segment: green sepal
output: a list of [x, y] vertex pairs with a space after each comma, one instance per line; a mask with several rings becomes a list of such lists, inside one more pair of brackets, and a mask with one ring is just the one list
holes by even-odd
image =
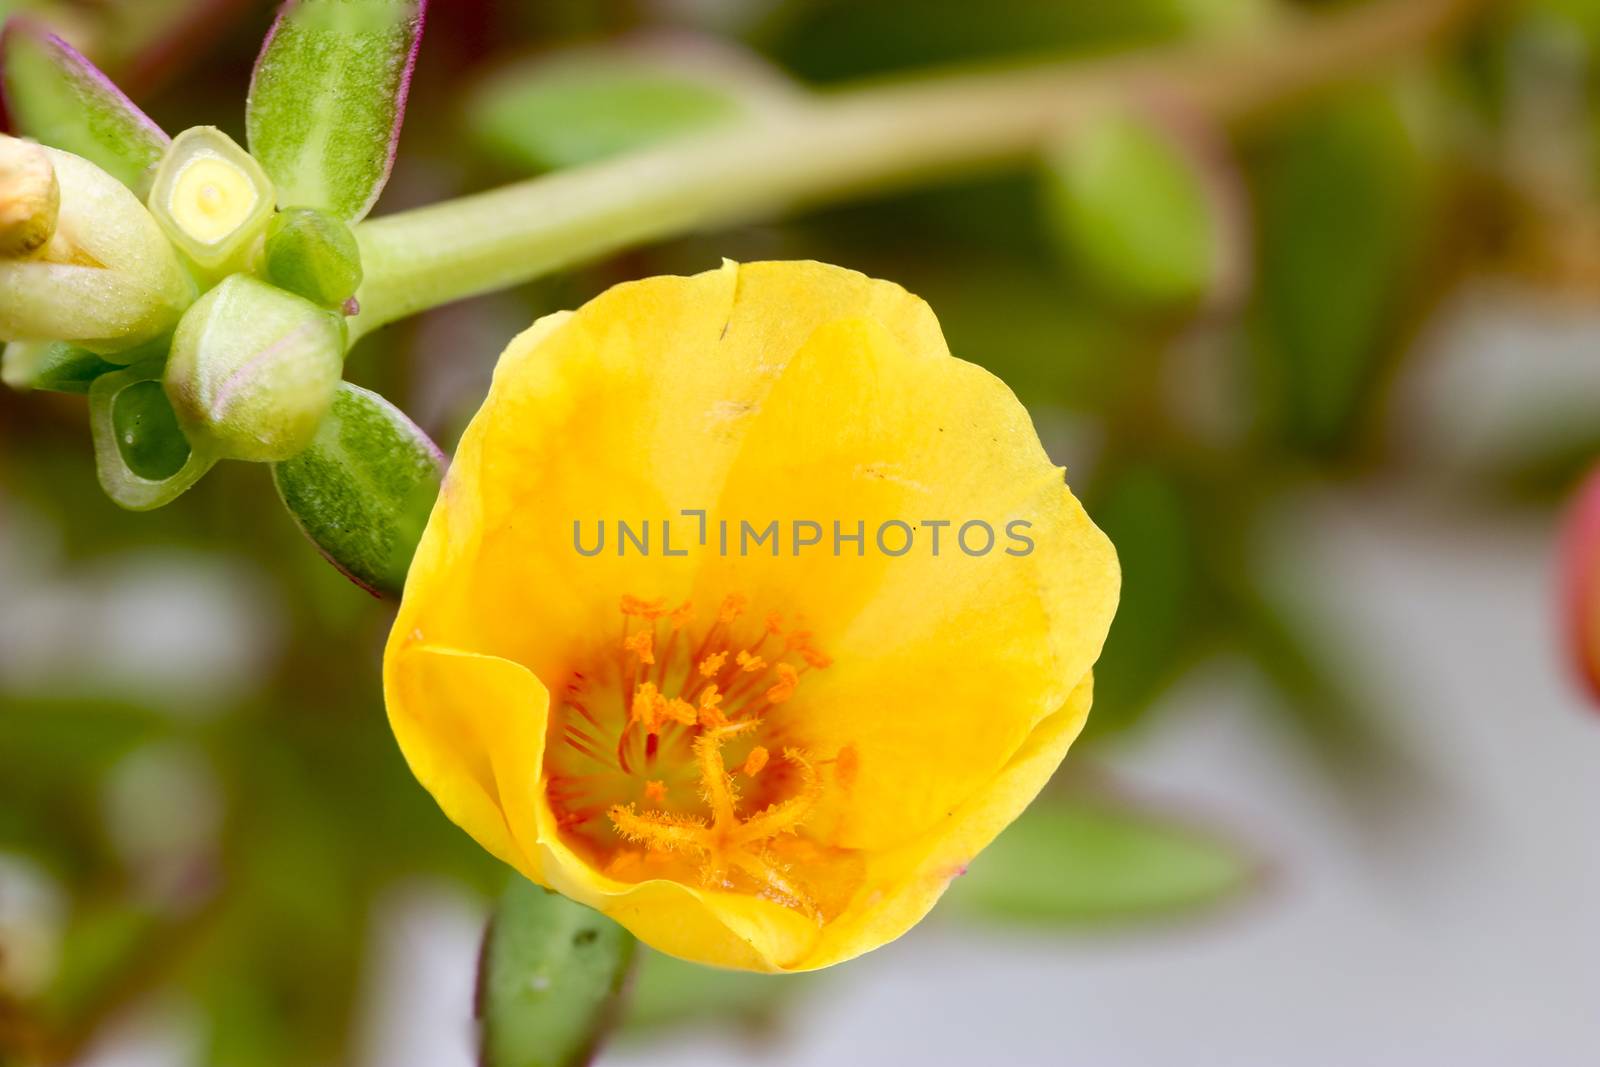
[[261, 162], [277, 188], [279, 207], [314, 207], [353, 224], [367, 214], [379, 196], [391, 170], [425, 15], [426, 0], [298, 0], [284, 5], [256, 63], [246, 108], [249, 150]]
[[14, 342], [6, 346], [0, 358], [0, 378], [6, 386], [19, 391], [32, 390], [87, 395], [94, 380], [104, 374], [122, 369], [118, 364], [110, 363], [94, 353], [65, 342]]
[[89, 160], [133, 190], [142, 199], [148, 192], [151, 178], [171, 139], [118, 89], [103, 72], [59, 37], [24, 19], [11, 19], [0, 34], [0, 58], [6, 105], [18, 133]]
[[[216, 463], [215, 457], [184, 439], [161, 385], [163, 365], [158, 359], [97, 377], [89, 389], [90, 422], [100, 484], [108, 496], [121, 507], [135, 511], [152, 510], [171, 502], [186, 491]], [[181, 462], [173, 463], [174, 456], [182, 456]]]
[[273, 466], [274, 480], [283, 503], [302, 530], [330, 562], [357, 583], [375, 594], [397, 595], [403, 587], [409, 564], [438, 492], [445, 460], [429, 438], [396, 407], [375, 393], [342, 382], [329, 413], [309, 448], [294, 457]]
[[484, 1067], [567, 1067], [588, 1062], [616, 1015], [620, 995], [634, 955], [635, 939], [612, 921], [594, 911], [518, 878], [501, 900], [486, 935], [480, 963], [477, 1000], [481, 1026], [480, 1059]]

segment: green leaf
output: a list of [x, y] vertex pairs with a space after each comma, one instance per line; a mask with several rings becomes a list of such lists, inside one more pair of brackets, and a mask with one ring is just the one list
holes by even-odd
[[19, 133], [91, 161], [144, 198], [155, 168], [165, 152], [170, 139], [98, 69], [62, 39], [29, 22], [13, 18], [0, 36], [0, 67], [4, 73], [5, 103]]
[[1159, 129], [1150, 121], [1126, 114], [1111, 113], [1099, 116], [1068, 134], [1047, 157], [1047, 197], [1058, 238], [1068, 257], [1085, 280], [1113, 298], [1137, 304], [1168, 305], [1196, 302], [1221, 281], [1218, 274], [1222, 236], [1214, 200], [1194, 153], [1179, 142], [1173, 132]]
[[1366, 413], [1384, 360], [1402, 339], [1408, 304], [1421, 294], [1419, 265], [1426, 231], [1426, 175], [1415, 139], [1392, 93], [1371, 89], [1350, 94], [1298, 117], [1265, 147], [1259, 175], [1260, 300], [1256, 315], [1258, 355], [1265, 419], [1289, 442], [1309, 452], [1335, 453], [1347, 442]]
[[780, 90], [775, 76], [755, 68], [753, 62], [711, 50], [708, 58], [656, 49], [582, 49], [516, 65], [493, 76], [470, 100], [467, 114], [471, 133], [490, 153], [518, 167], [542, 171], [573, 166], [628, 152], [737, 118]]
[[697, 1023], [710, 1023], [722, 1028], [738, 1024], [753, 1030], [764, 1030], [775, 1021], [784, 1002], [816, 980], [813, 974], [759, 976], [700, 965], [641, 948], [623, 1024], [624, 1036]]
[[41, 1013], [59, 1026], [71, 1027], [112, 1003], [134, 960], [147, 957], [160, 943], [169, 923], [147, 908], [107, 898], [78, 902], [60, 949], [61, 961], [55, 979], [43, 998]]
[[442, 480], [444, 458], [427, 436], [398, 409], [378, 395], [344, 382], [312, 445], [302, 453], [272, 467], [280, 497], [301, 528], [329, 560], [355, 582], [375, 593], [398, 594]]
[[1248, 887], [1255, 869], [1234, 844], [1192, 826], [1098, 801], [1045, 798], [1036, 803], [972, 862], [966, 874], [953, 882], [946, 898], [952, 911], [974, 917], [1030, 923], [1089, 925], [1108, 921], [1150, 919], [1217, 903]]
[[1203, 576], [1196, 517], [1178, 478], [1154, 463], [1137, 463], [1109, 472], [1091, 502], [1091, 514], [1116, 546], [1124, 576], [1120, 604], [1095, 671], [1095, 708], [1087, 727], [1098, 734], [1131, 726], [1185, 666], [1202, 633], [1217, 623], [1201, 602]]
[[1115, 2], [1041, 2], [1037, 0], [899, 0], [816, 0], [812, 2], [777, 5], [781, 15], [770, 20], [777, 36], [768, 49], [786, 67], [807, 81], [833, 81], [870, 77], [891, 71], [1010, 59], [1024, 56], [1078, 54], [1128, 48], [1239, 25], [1267, 6], [1262, 0], [1119, 0]]
[[254, 70], [247, 105], [247, 129], [250, 151], [262, 164], [277, 188], [279, 207], [317, 207], [351, 224], [365, 217], [375, 203], [391, 171], [425, 17], [426, 0], [293, 0], [285, 4], [267, 39]]
[[587, 1062], [613, 1019], [636, 945], [633, 937], [600, 914], [518, 878], [503, 897], [488, 930], [480, 964], [478, 1000], [481, 1023], [481, 1059], [485, 1067], [564, 1067]]
[[87, 394], [93, 381], [101, 375], [121, 368], [88, 351], [65, 342], [16, 342], [6, 346], [0, 360], [0, 380], [13, 389]]

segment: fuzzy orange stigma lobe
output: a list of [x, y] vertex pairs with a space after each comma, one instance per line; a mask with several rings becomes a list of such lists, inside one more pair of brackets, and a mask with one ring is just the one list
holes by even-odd
[[625, 595], [620, 599], [620, 631], [584, 670], [574, 670], [551, 716], [546, 759], [547, 796], [564, 835], [610, 876], [624, 881], [669, 878], [721, 890], [757, 895], [823, 921], [838, 887], [820, 887], [800, 871], [826, 849], [807, 836], [808, 822], [829, 789], [849, 789], [854, 753], [850, 748], [823, 757], [789, 741], [772, 711], [795, 698], [808, 672], [825, 669], [832, 663], [803, 628], [786, 627], [778, 611], [754, 619], [743, 596], [728, 596], [702, 624], [694, 606]]

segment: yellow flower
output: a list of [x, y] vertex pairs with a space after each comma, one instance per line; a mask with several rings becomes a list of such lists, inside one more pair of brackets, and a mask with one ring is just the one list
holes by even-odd
[[551, 314], [514, 340], [501, 359], [490, 396], [466, 433], [418, 551], [385, 658], [390, 723], [414, 772], [453, 820], [526, 877], [600, 910], [658, 949], [695, 961], [758, 971], [814, 970], [891, 941], [919, 921], [973, 855], [1024, 808], [1058, 765], [1089, 711], [1092, 667], [1114, 612], [1120, 578], [1115, 557], [1046, 456], [1024, 410], [999, 379], [949, 354], [931, 310], [901, 288], [835, 267], [806, 262], [753, 264], [619, 285], [573, 313]]

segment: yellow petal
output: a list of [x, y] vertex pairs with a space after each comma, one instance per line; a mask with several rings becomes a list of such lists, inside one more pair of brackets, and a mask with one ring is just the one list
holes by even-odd
[[1086, 677], [1060, 710], [1044, 719], [992, 780], [917, 841], [877, 857], [855, 904], [826, 928], [821, 943], [812, 954], [785, 967], [790, 970], [814, 970], [847, 960], [902, 936], [928, 913], [953, 879], [965, 872], [966, 865], [1027, 807], [1053, 775], [1086, 720], [1092, 699], [1093, 677]]
[[524, 667], [500, 658], [416, 643], [415, 635], [396, 629], [391, 635], [385, 659], [385, 694], [391, 727], [413, 773], [451, 820], [471, 834], [487, 851], [538, 881], [536, 813], [549, 697], [546, 688]]

